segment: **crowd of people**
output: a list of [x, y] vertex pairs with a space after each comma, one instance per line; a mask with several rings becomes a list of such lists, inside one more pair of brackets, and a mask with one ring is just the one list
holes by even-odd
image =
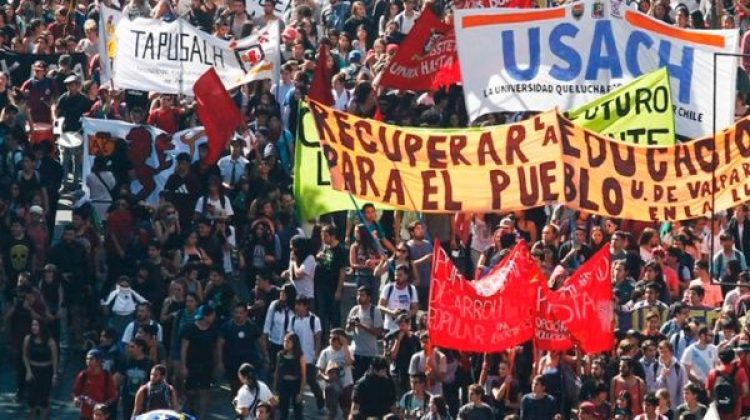
[[[318, 46], [327, 42], [335, 76], [331, 81], [336, 109], [405, 126], [464, 128], [468, 123], [460, 85], [432, 92], [394, 91], [379, 85], [379, 77], [426, 6], [450, 22], [453, 8], [468, 6], [462, 1], [418, 0], [295, 0], [279, 15], [275, 0], [261, 0], [263, 12], [251, 10], [244, 0], [212, 1], [131, 0], [121, 8], [128, 18], [174, 19], [179, 16], [216, 37], [240, 39], [271, 22], [280, 22], [282, 59], [279, 82], [257, 81], [230, 92], [247, 123], [216, 165], [206, 165], [207, 146], [197, 146], [198, 160], [183, 152], [155, 204], [147, 202], [125, 153], [94, 160], [90, 175], [80, 173], [80, 150], [35, 135], [40, 127], [62, 119], [65, 134], [81, 131], [81, 116], [152, 125], [170, 134], [199, 124], [191, 100], [155, 92], [116, 91], [100, 81], [99, 5], [118, 7], [113, 1], [19, 0], [0, 7], [0, 48], [20, 54], [60, 54], [57, 67], [35, 61], [28, 81], [15, 86], [9, 73], [0, 72], [0, 271], [5, 339], [3, 351], [15, 375], [17, 404], [27, 404], [30, 418], [59, 418], [50, 411], [50, 395], [63, 379], [63, 358], [85, 360], [85, 367], [74, 377], [72, 401], [83, 419], [128, 419], [156, 410], [184, 411], [200, 419], [208, 418], [212, 394], [230, 392], [234, 413], [241, 419], [301, 418], [317, 413], [324, 418], [483, 419], [703, 419], [710, 407], [724, 420], [750, 416], [750, 270], [750, 215], [745, 204], [709, 219], [657, 224], [604, 218], [555, 206], [501, 214], [423, 214], [377, 210], [372, 204], [300, 221], [292, 188], [299, 105], [311, 85]], [[617, 341], [611, 353], [536, 352], [531, 342], [497, 354], [474, 354], [439, 348], [428, 349], [427, 319], [433, 238], [441, 242], [467, 278], [478, 278], [493, 268], [517, 241], [523, 238], [554, 289], [601, 247], [611, 248]], [[750, 19], [749, 3], [642, 0], [630, 6], [682, 28], [746, 28]], [[499, 124], [524, 118], [528, 113], [487, 114], [474, 124]], [[62, 199], [74, 202], [71, 222], [56, 226]], [[87, 66], [74, 73], [72, 54], [85, 54]], [[352, 292], [357, 296], [352, 307], [344, 306]], [[76, 191], [84, 186], [89, 192], [83, 199]], [[744, 115], [742, 95], [737, 110]]]

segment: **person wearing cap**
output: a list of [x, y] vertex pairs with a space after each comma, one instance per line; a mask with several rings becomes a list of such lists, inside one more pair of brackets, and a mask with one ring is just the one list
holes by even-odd
[[86, 356], [86, 367], [80, 372], [76, 376], [73, 387], [73, 404], [80, 409], [80, 418], [83, 420], [93, 420], [93, 408], [98, 404], [105, 404], [111, 409], [116, 404], [118, 397], [116, 386], [112, 375], [102, 369], [101, 363], [102, 355], [101, 350], [91, 349]]
[[217, 165], [220, 171], [222, 180], [222, 184], [227, 191], [232, 191], [245, 172], [246, 167], [249, 163], [248, 159], [243, 156], [243, 154], [245, 143], [243, 138], [236, 138], [231, 141], [231, 153], [218, 160]]
[[318, 377], [325, 381], [324, 397], [327, 410], [327, 419], [334, 420], [340, 406], [343, 413], [343, 418], [347, 418], [351, 402], [351, 395], [353, 383], [352, 367], [355, 362], [349, 347], [349, 339], [344, 330], [340, 328], [335, 328], [330, 331], [329, 346], [322, 350], [316, 364], [318, 371]]
[[214, 309], [208, 305], [202, 305], [195, 314], [195, 321], [183, 328], [180, 334], [181, 338], [181, 363], [182, 375], [186, 378], [185, 385], [188, 404], [191, 413], [195, 414], [200, 419], [207, 418], [208, 407], [210, 395], [210, 389], [215, 369], [219, 360], [217, 341], [218, 341], [218, 331], [214, 324], [216, 316]]
[[712, 401], [717, 399], [715, 387], [719, 378], [722, 377], [729, 379], [734, 386], [734, 402], [716, 401], [715, 403], [718, 410], [720, 419], [725, 420], [734, 419], [738, 419], [742, 412], [742, 405], [741, 400], [746, 397], [750, 396], [750, 383], [745, 369], [743, 369], [741, 364], [736, 362], [736, 355], [734, 349], [730, 348], [724, 348], [719, 352], [718, 357], [721, 363], [720, 365], [710, 370], [705, 383], [705, 390]]
[[81, 130], [81, 117], [91, 109], [92, 103], [87, 97], [81, 93], [81, 83], [79, 79], [74, 73], [63, 80], [67, 90], [67, 92], [60, 96], [55, 107], [55, 119], [65, 118], [62, 128], [63, 132], [77, 132]]
[[584, 401], [579, 405], [578, 410], [578, 420], [595, 420], [600, 419], [604, 420], [605, 418], [600, 415], [596, 410], [595, 404], [589, 401]]

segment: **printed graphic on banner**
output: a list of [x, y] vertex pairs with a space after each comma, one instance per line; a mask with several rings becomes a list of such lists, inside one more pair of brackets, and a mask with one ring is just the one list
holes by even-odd
[[[10, 81], [13, 86], [21, 87], [23, 83], [34, 76], [32, 66], [37, 61], [42, 61], [48, 65], [47, 71], [58, 68], [58, 62], [61, 54], [19, 54], [7, 51], [0, 51], [0, 69], [10, 76]], [[87, 58], [85, 54], [81, 53], [70, 54], [72, 58], [73, 70], [79, 78], [83, 79], [86, 74], [87, 67]]]
[[[613, 8], [609, 1], [586, 0], [556, 8], [518, 11], [510, 9], [464, 9], [455, 11], [455, 27], [467, 109], [472, 120], [486, 113], [506, 111], [543, 111], [555, 106], [564, 111], [580, 107], [644, 74], [664, 67], [668, 67], [678, 135], [694, 138], [712, 133], [714, 121], [712, 95], [717, 92], [721, 99], [716, 101], [716, 127], [723, 127], [733, 122], [737, 58], [721, 56], [713, 66], [715, 53], [737, 53], [739, 37], [738, 30], [691, 30], [674, 27], [631, 9], [621, 7]], [[643, 98], [642, 106], [652, 106], [653, 98]]]
[[405, 128], [349, 115], [311, 101], [311, 109], [330, 172], [333, 189], [351, 192], [360, 199], [388, 204], [397, 208], [427, 212], [481, 212], [521, 210], [553, 203], [563, 203], [573, 208], [602, 216], [648, 221], [685, 220], [710, 214], [714, 197], [716, 211], [725, 210], [750, 198], [750, 117], [740, 120], [716, 135], [715, 143], [718, 153], [714, 154], [714, 139], [709, 137], [673, 146], [647, 147], [625, 143], [586, 130], [553, 111], [546, 112], [519, 123], [490, 127], [462, 129]]
[[[451, 68], [458, 59], [456, 51], [455, 34], [452, 26], [445, 23], [427, 7], [422, 13], [386, 69], [381, 77], [381, 85], [397, 89], [420, 90], [431, 90], [436, 75], [441, 69]], [[456, 80], [442, 82], [448, 84], [459, 82], [460, 74], [456, 74]]]
[[453, 3], [456, 9], [473, 8], [534, 8], [534, 1], [530, 0], [459, 0]]
[[575, 123], [587, 129], [622, 141], [646, 146], [661, 145], [673, 145], [675, 139], [673, 110], [667, 68], [663, 68], [642, 76], [632, 82], [613, 91], [580, 108], [567, 113], [568, 118]]
[[543, 276], [531, 258], [527, 245], [522, 241], [488, 275], [478, 282], [467, 281], [453, 264], [442, 248], [436, 245], [433, 255], [433, 268], [428, 317], [428, 325], [431, 345], [464, 351], [485, 352], [496, 352], [518, 345], [533, 338], [533, 315], [535, 308], [535, 289], [528, 286]]
[[133, 195], [152, 204], [158, 203], [158, 195], [163, 189], [167, 179], [174, 171], [176, 155], [183, 152], [190, 153], [194, 160], [197, 160], [197, 146], [206, 141], [203, 135], [193, 139], [193, 134], [200, 132], [202, 127], [177, 132], [172, 136], [152, 126], [131, 124], [124, 121], [82, 118], [84, 134], [82, 168], [83, 187], [86, 192], [85, 181], [90, 173], [95, 157], [102, 157], [115, 168], [122, 167], [126, 161], [132, 166], [136, 176], [131, 185]]
[[101, 53], [99, 57], [100, 63], [100, 84], [103, 85], [109, 84], [112, 79], [114, 60], [117, 42], [116, 35], [116, 29], [123, 15], [120, 11], [106, 6], [102, 4], [100, 7], [100, 17], [98, 25], [99, 36], [98, 39], [98, 48]]
[[[298, 136], [295, 146], [294, 193], [301, 219], [306, 221], [315, 219], [321, 215], [340, 210], [353, 210], [353, 202], [347, 193], [334, 190], [330, 183], [330, 174], [323, 156], [318, 139], [318, 135], [315, 129], [313, 119], [306, 104], [300, 101], [301, 127], [298, 131]], [[391, 207], [377, 204], [377, 209], [387, 209]]]
[[229, 89], [255, 80], [270, 79], [277, 82], [279, 72], [279, 31], [275, 24], [236, 42], [230, 42], [219, 39], [192, 26], [181, 18], [171, 22], [141, 18], [132, 20], [124, 19], [119, 22], [115, 32], [116, 44], [112, 46], [116, 51], [114, 66], [116, 70], [113, 76], [115, 89], [134, 89], [172, 94], [192, 95], [192, 85], [210, 66], [215, 68], [226, 88]]

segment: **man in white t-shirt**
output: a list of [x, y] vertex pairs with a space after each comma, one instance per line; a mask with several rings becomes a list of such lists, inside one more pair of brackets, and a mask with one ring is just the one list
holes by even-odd
[[317, 371], [315, 363], [318, 359], [320, 354], [321, 344], [322, 328], [320, 318], [311, 312], [309, 308], [312, 303], [312, 299], [304, 295], [299, 295], [296, 300], [295, 305], [295, 314], [290, 320], [288, 327], [288, 332], [295, 333], [299, 339], [301, 348], [307, 365], [306, 382], [310, 387], [315, 397], [319, 411], [324, 407], [323, 393], [317, 381]]
[[410, 32], [419, 16], [421, 14], [415, 10], [416, 4], [416, 0], [406, 0], [404, 3], [404, 10], [395, 17], [394, 20], [399, 26], [399, 30], [402, 34], [406, 35]]
[[698, 340], [686, 348], [682, 355], [681, 362], [686, 371], [689, 380], [695, 383], [705, 384], [707, 378], [710, 371], [715, 365], [718, 358], [718, 351], [716, 346], [712, 344], [713, 334], [711, 330], [705, 326], [701, 326], [698, 332]]
[[330, 333], [330, 345], [322, 351], [317, 361], [318, 374], [326, 383], [324, 395], [328, 418], [332, 419], [336, 418], [338, 407], [342, 408], [343, 418], [348, 418], [353, 384], [352, 367], [354, 360], [349, 347], [348, 337], [342, 328], [333, 328]]
[[240, 366], [238, 372], [239, 376], [243, 378], [243, 386], [241, 386], [235, 398], [235, 410], [241, 420], [255, 420], [255, 410], [259, 403], [263, 402], [267, 402], [273, 397], [273, 393], [264, 382], [255, 379], [252, 365], [245, 363]]
[[414, 319], [417, 311], [419, 302], [416, 289], [413, 285], [408, 282], [411, 275], [411, 270], [406, 264], [402, 264], [396, 267], [394, 276], [396, 281], [385, 286], [381, 293], [379, 304], [379, 308], [385, 315], [385, 320], [384, 327], [389, 333], [398, 330], [398, 325], [395, 320], [399, 313], [406, 312]]

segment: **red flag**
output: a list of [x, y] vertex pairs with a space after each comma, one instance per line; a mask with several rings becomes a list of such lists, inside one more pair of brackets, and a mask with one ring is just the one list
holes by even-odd
[[238, 108], [229, 95], [214, 68], [212, 67], [199, 77], [193, 87], [197, 107], [196, 112], [204, 126], [208, 140], [208, 156], [205, 164], [211, 165], [216, 163], [225, 149], [235, 130], [242, 122], [242, 117]]
[[564, 325], [578, 343], [582, 350], [588, 353], [596, 353], [611, 350], [614, 346], [614, 332], [613, 325], [614, 313], [613, 294], [611, 282], [610, 257], [609, 247], [604, 247], [587, 261], [569, 278], [565, 282], [561, 288], [549, 294], [547, 301], [551, 314]]
[[433, 269], [428, 318], [431, 345], [464, 351], [483, 352], [495, 352], [504, 350], [520, 344], [532, 338], [534, 329], [533, 320], [535, 305], [535, 289], [528, 284], [542, 275], [532, 260], [526, 244], [521, 241], [508, 256], [480, 281], [472, 282], [465, 279], [455, 267], [442, 248], [436, 246], [433, 256]]
[[309, 98], [329, 106], [334, 105], [334, 100], [332, 92], [332, 69], [328, 66], [329, 49], [327, 44], [321, 43], [318, 50], [318, 55], [314, 72], [308, 94]]
[[[381, 76], [381, 85], [397, 89], [420, 90], [430, 90], [433, 86], [433, 80], [441, 69], [457, 67], [458, 60], [456, 47], [455, 34], [453, 27], [440, 19], [427, 7], [422, 13]], [[460, 82], [460, 73], [453, 69], [440, 74], [440, 85], [448, 85]]]

